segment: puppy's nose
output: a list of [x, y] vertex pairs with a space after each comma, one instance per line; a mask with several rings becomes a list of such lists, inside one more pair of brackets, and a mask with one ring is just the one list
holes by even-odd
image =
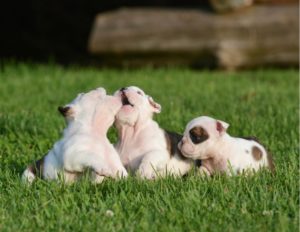
[[128, 88], [124, 87], [123, 87], [119, 90], [122, 92], [126, 90]]

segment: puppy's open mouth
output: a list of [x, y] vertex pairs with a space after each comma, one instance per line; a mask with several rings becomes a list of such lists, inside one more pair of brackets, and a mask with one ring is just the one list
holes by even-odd
[[128, 98], [123, 91], [121, 94], [121, 99], [123, 106], [128, 105], [133, 106], [131, 107], [135, 106], [129, 102]]

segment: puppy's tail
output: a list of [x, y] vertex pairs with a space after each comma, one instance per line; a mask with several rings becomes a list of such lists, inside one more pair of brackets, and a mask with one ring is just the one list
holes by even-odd
[[33, 165], [29, 165], [31, 166], [28, 166], [25, 170], [22, 175], [22, 180], [24, 183], [28, 183], [30, 184], [35, 180], [36, 176], [36, 174], [35, 174]]
[[28, 166], [25, 170], [22, 175], [22, 181], [31, 184], [36, 178], [37, 177], [42, 177], [44, 162], [44, 156], [43, 158], [37, 161], [33, 164]]

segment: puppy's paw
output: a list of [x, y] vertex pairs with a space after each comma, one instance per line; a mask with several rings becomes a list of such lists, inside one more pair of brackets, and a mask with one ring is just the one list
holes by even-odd
[[119, 178], [127, 178], [128, 176], [128, 174], [125, 168], [122, 169], [117, 172], [118, 179]]
[[204, 166], [200, 166], [200, 168], [198, 168], [198, 170], [197, 174], [203, 177], [207, 177], [211, 176], [211, 174], [208, 170], [208, 168], [207, 170]]
[[140, 178], [145, 179], [152, 180], [156, 178], [157, 176], [156, 172], [155, 171], [151, 166], [151, 168], [149, 167], [140, 167], [137, 172], [137, 174]]
[[93, 172], [92, 171], [91, 178], [92, 183], [97, 184], [98, 184], [102, 183], [105, 178], [105, 176], [98, 175], [97, 173]]

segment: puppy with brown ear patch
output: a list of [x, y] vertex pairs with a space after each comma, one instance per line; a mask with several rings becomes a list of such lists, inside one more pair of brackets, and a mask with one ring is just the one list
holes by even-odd
[[119, 156], [112, 145], [109, 141], [106, 135], [108, 130], [113, 124], [116, 114], [122, 105], [120, 97], [106, 95], [106, 91], [102, 88], [98, 88], [87, 93], [78, 95], [72, 102], [64, 107], [59, 107], [60, 114], [63, 114], [67, 122], [67, 127], [64, 129], [63, 138], [54, 144], [53, 149], [34, 165], [29, 166], [24, 172], [22, 178], [26, 181], [32, 182], [37, 175], [45, 179], [53, 180], [58, 179], [60, 174], [63, 176], [65, 182], [72, 182], [82, 175], [85, 169], [90, 168], [92, 171], [92, 180], [96, 182], [101, 182], [105, 176], [116, 178], [128, 175], [120, 160]]
[[184, 175], [192, 168], [193, 164], [192, 160], [184, 157], [178, 149], [176, 144], [181, 140], [182, 136], [178, 134], [169, 132], [164, 130], [159, 127], [158, 123], [153, 120], [153, 114], [160, 113], [161, 109], [160, 104], [156, 103], [153, 98], [145, 94], [144, 91], [137, 87], [133, 86], [130, 87], [122, 88], [115, 93], [115, 96], [121, 97], [123, 105], [116, 117], [115, 125], [118, 131], [118, 139], [116, 147], [122, 162], [126, 169], [136, 173], [143, 178], [151, 179], [168, 174], [177, 175]]
[[202, 116], [194, 119], [187, 124], [183, 137], [178, 146], [184, 156], [195, 160], [200, 158], [201, 162], [200, 172], [209, 175], [211, 175], [217, 172], [223, 172], [229, 174], [238, 174], [244, 171], [256, 171], [263, 167], [265, 167], [274, 170], [274, 166], [271, 155], [267, 151], [257, 140], [251, 137], [247, 138], [239, 138], [231, 137], [226, 131], [229, 126], [227, 123], [206, 116]]

